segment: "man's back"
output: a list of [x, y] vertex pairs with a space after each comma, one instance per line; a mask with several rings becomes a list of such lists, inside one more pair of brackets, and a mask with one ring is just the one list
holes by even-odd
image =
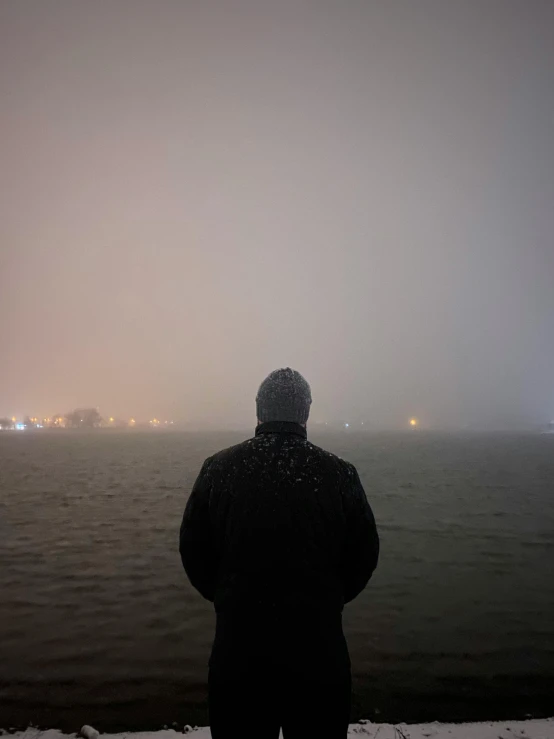
[[255, 437], [219, 452], [206, 460], [187, 504], [181, 528], [180, 549], [184, 566], [194, 586], [215, 605], [221, 632], [232, 628], [235, 642], [249, 638], [258, 651], [270, 646], [277, 653], [286, 645], [262, 644], [258, 632], [269, 628], [277, 641], [282, 631], [289, 641], [291, 632], [315, 636], [318, 629], [340, 624], [343, 605], [354, 598], [366, 585], [377, 563], [379, 543], [373, 515], [354, 466], [308, 441], [305, 427], [297, 423], [276, 421], [258, 424]]

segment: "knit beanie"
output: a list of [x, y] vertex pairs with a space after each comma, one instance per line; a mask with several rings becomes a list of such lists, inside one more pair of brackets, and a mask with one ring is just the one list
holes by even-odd
[[299, 372], [288, 367], [275, 370], [270, 373], [260, 385], [256, 398], [257, 417], [260, 423], [270, 421], [286, 421], [306, 424], [308, 417], [312, 400], [310, 387], [308, 383]]

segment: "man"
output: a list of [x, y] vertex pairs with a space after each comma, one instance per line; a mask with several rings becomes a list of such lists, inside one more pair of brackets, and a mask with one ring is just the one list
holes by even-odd
[[342, 627], [342, 608], [365, 588], [378, 562], [379, 542], [374, 517], [354, 465], [308, 442], [306, 425], [312, 400], [309, 383], [295, 369], [276, 369], [261, 384], [256, 399], [258, 425], [254, 437], [206, 458], [187, 503], [180, 530], [180, 556], [190, 581], [203, 597], [215, 604], [216, 632], [209, 662], [208, 703], [212, 739], [278, 739], [281, 726], [284, 739], [313, 737], [335, 739], [347, 737], [351, 702], [351, 662]]

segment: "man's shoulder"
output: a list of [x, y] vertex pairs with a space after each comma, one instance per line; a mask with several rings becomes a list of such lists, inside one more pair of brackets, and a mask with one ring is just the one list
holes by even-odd
[[356, 470], [354, 465], [337, 454], [314, 444], [306, 440], [306, 456], [305, 461], [308, 466], [317, 468], [322, 475], [328, 480], [329, 484], [339, 485], [341, 487], [349, 487], [356, 474]]
[[[229, 461], [245, 455], [262, 453], [263, 447], [263, 437], [256, 436], [238, 443], [220, 450], [206, 459], [207, 464]], [[315, 457], [330, 464], [343, 468], [353, 467], [353, 465], [337, 455], [305, 439], [297, 438], [298, 446], [304, 447], [305, 451], [307, 457], [311, 458]]]
[[340, 469], [345, 470], [351, 464], [338, 455], [331, 452], [308, 441], [307, 445], [311, 454], [316, 456], [323, 462]]
[[252, 443], [255, 438], [251, 438], [237, 444], [221, 449], [207, 458], [204, 463], [208, 467], [215, 467], [233, 461], [250, 453], [253, 449]]
[[[298, 446], [302, 446], [308, 464], [319, 464], [329, 471], [335, 470], [342, 476], [353, 477], [356, 472], [354, 465], [336, 454], [314, 444], [306, 439], [297, 438]], [[258, 436], [247, 439], [242, 442], [220, 450], [206, 459], [205, 464], [207, 468], [216, 469], [234, 463], [243, 458], [247, 458], [262, 453], [262, 438]]]

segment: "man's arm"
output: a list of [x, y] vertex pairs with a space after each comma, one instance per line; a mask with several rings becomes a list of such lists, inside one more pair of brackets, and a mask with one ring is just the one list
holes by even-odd
[[379, 538], [373, 513], [355, 467], [348, 462], [348, 483], [344, 492], [344, 501], [346, 520], [345, 538], [339, 571], [343, 585], [344, 602], [348, 603], [359, 595], [369, 581], [377, 565], [379, 557]]
[[209, 458], [204, 463], [193, 487], [186, 505], [180, 529], [179, 550], [184, 568], [192, 585], [206, 599], [213, 602], [215, 595], [216, 564], [214, 551], [211, 540], [211, 533], [209, 512], [210, 479], [207, 471]]

